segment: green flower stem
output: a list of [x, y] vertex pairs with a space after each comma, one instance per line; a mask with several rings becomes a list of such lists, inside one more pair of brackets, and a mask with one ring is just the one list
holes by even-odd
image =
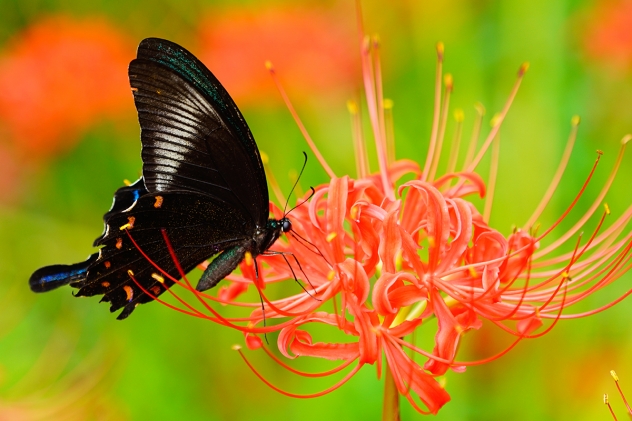
[[382, 421], [400, 421], [399, 394], [390, 369], [386, 363], [385, 368], [385, 374], [384, 401], [383, 406]]

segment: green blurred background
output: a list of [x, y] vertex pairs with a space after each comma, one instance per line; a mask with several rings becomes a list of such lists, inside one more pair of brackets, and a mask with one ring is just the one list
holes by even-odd
[[[355, 174], [347, 100], [361, 95], [355, 11], [353, 1], [284, 1], [130, 0], [123, 2], [68, 0], [2, 0], [0, 7], [0, 359], [0, 419], [242, 420], [255, 419], [379, 419], [382, 389], [373, 367], [366, 367], [342, 388], [321, 398], [305, 400], [282, 397], [259, 381], [230, 347], [244, 338], [237, 332], [179, 314], [157, 304], [144, 305], [122, 323], [96, 298], [74, 299], [68, 287], [40, 296], [30, 292], [27, 283], [30, 273], [42, 265], [78, 262], [94, 251], [90, 245], [103, 229], [101, 219], [123, 179], [136, 180], [141, 167], [138, 127], [125, 72], [140, 40], [151, 35], [179, 42], [203, 60], [233, 94], [284, 191], [289, 191], [291, 172], [299, 168], [306, 145], [265, 70], [262, 60], [271, 59], [313, 138], [337, 174]], [[615, 159], [621, 137], [632, 129], [632, 35], [615, 30], [632, 26], [631, 2], [450, 0], [445, 2], [364, 0], [362, 4], [366, 32], [380, 34], [385, 96], [393, 100], [397, 156], [424, 162], [431, 125], [436, 41], [446, 43], [445, 69], [456, 78], [452, 106], [464, 109], [466, 137], [472, 128], [475, 101], [481, 101], [488, 111], [484, 133], [491, 116], [502, 107], [522, 61], [532, 64], [501, 133], [501, 161], [491, 224], [505, 234], [526, 221], [553, 176], [575, 113], [582, 117], [579, 138], [564, 180], [541, 222], [550, 224], [566, 207], [590, 170], [597, 148], [606, 153], [581, 206], [587, 208], [603, 183]], [[625, 388], [632, 380], [629, 300], [609, 310], [584, 320], [561, 321], [546, 337], [525, 342], [497, 361], [446, 376], [446, 387], [453, 399], [436, 417], [442, 420], [582, 420], [609, 419], [601, 397], [607, 391], [620, 417], [624, 412], [607, 371], [616, 369]], [[329, 387], [336, 379], [306, 379], [287, 373], [260, 353], [249, 353], [251, 360], [279, 387], [297, 393], [312, 393]], [[508, 343], [507, 335], [488, 325], [480, 332], [465, 336], [459, 359], [476, 359], [491, 355]], [[631, 202], [632, 157], [627, 158], [607, 199], [615, 219]], [[570, 311], [575, 312], [600, 307], [630, 288], [631, 275]], [[302, 186], [328, 181], [311, 153]], [[402, 402], [403, 419], [420, 418], [406, 402]], [[322, 369], [320, 362], [304, 361], [299, 364], [306, 369]]]

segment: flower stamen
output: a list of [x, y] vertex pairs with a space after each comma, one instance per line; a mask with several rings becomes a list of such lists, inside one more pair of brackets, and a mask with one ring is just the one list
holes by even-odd
[[310, 136], [300, 118], [278, 78], [275, 70], [271, 62], [267, 61], [265, 64], [266, 68], [271, 76], [281, 96], [297, 125], [307, 143], [321, 165], [328, 175], [329, 177], [334, 178], [335, 174], [329, 166]]
[[329, 393], [337, 389], [353, 377], [359, 370], [364, 365], [360, 363], [342, 379], [332, 386], [320, 392], [309, 394], [297, 394], [285, 391], [274, 385], [262, 376], [246, 357], [240, 347], [237, 349], [233, 349], [238, 352], [244, 361], [251, 370], [262, 382], [275, 391], [289, 397], [300, 398], [315, 398]]

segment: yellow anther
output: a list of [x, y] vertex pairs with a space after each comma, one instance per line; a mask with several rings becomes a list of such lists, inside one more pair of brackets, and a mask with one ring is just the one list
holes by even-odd
[[632, 134], [628, 134], [624, 136], [621, 141], [622, 145], [623, 145], [627, 144], [631, 139], [632, 141]]
[[529, 62], [524, 62], [521, 66], [518, 73], [518, 76], [521, 77], [525, 74], [528, 69], [530, 65]]
[[131, 229], [133, 228], [135, 220], [135, 217], [131, 216], [129, 217], [128, 218], [128, 223], [120, 227], [120, 230]]
[[245, 254], [245, 261], [247, 266], [252, 266], [253, 264], [253, 258], [251, 252], [248, 252], [248, 250]]
[[372, 38], [373, 44], [374, 47], [379, 48], [381, 41], [379, 35], [375, 34]]
[[602, 154], [603, 156], [603, 151], [598, 149], [596, 152], [597, 154], [601, 156]]
[[458, 108], [457, 108], [454, 113], [454, 117], [457, 122], [460, 122], [464, 121], [464, 113], [462, 109]]
[[156, 196], [155, 199], [154, 208], [158, 208], [157, 209], [161, 208], [162, 205], [164, 200], [163, 196]]
[[265, 63], [265, 68], [269, 71], [274, 71], [274, 68], [272, 62], [268, 60], [266, 60]]
[[614, 370], [612, 370], [611, 369], [610, 374], [613, 378], [615, 382], [618, 382], [619, 380], [618, 376]]
[[262, 162], [264, 165], [268, 164], [269, 160], [268, 154], [260, 150], [260, 155]]
[[394, 104], [394, 101], [390, 99], [384, 99], [383, 102], [383, 107], [385, 110], [389, 110], [393, 108]]
[[438, 58], [441, 62], [443, 60], [444, 52], [444, 46], [443, 42], [438, 42], [436, 45], [436, 49]]
[[333, 280], [336, 274], [336, 272], [332, 270], [327, 274], [327, 278], [329, 281]]
[[161, 90], [160, 89], [156, 89], [156, 92], [159, 96], [161, 94]]
[[476, 102], [474, 106], [477, 112], [480, 116], [484, 116], [486, 112], [486, 110], [483, 104], [479, 102]]
[[232, 345], [231, 348], [232, 350], [237, 351], [241, 350], [242, 347], [240, 345], [236, 344]]
[[156, 273], [152, 273], [151, 277], [161, 283], [164, 283], [164, 278], [158, 274]]
[[127, 272], [129, 276], [134, 276], [134, 272], [132, 270], [128, 270]]
[[337, 233], [336, 232], [332, 232], [328, 234], [326, 238], [326, 241], [329, 242], [333, 241], [333, 239], [337, 237]]
[[576, 115], [572, 117], [571, 121], [571, 125], [573, 126], [577, 126], [579, 125], [581, 120], [580, 117], [581, 116]]
[[446, 89], [451, 90], [453, 89], [453, 77], [450, 73], [446, 73], [448, 74], [445, 74], [443, 80], [444, 80], [444, 84], [446, 87]]
[[569, 275], [567, 271], [563, 271], [565, 272], [562, 272], [562, 277], [565, 278], [569, 278]]
[[468, 269], [469, 272], [471, 276], [475, 278], [478, 277], [478, 274], [475, 268], [470, 266]]
[[350, 114], [355, 115], [358, 113], [358, 104], [353, 100], [348, 100], [347, 103], [347, 108]]
[[436, 243], [435, 238], [431, 236], [430, 235], [427, 239], [430, 248], [431, 247], [435, 247]]
[[604, 203], [604, 208], [607, 215], [610, 215], [610, 209], [608, 204], [606, 203]]
[[358, 211], [358, 207], [357, 206], [353, 206], [350, 210], [350, 218], [353, 220], [357, 220]]
[[131, 185], [131, 183], [128, 179], [124, 179], [123, 181], [124, 185], [129, 186]]
[[608, 400], [608, 394], [604, 394], [603, 398], [604, 404], [608, 405], [609, 401]]
[[501, 115], [500, 113], [496, 113], [492, 118], [490, 122], [491, 127], [495, 127], [498, 126], [501, 121]]

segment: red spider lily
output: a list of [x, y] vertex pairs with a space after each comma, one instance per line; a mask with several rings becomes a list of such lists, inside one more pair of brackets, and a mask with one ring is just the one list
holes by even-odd
[[104, 20], [92, 18], [77, 22], [67, 17], [59, 16], [46, 19], [29, 27], [10, 42], [0, 57], [0, 122], [18, 154], [32, 158], [41, 158], [69, 149], [77, 140], [80, 133], [100, 118], [117, 115], [131, 106], [127, 76], [119, 70], [126, 67], [134, 48], [120, 33]]
[[[379, 378], [386, 364], [395, 389], [421, 413], [436, 413], [450, 398], [437, 379], [450, 369], [462, 373], [468, 365], [482, 364], [502, 356], [523, 339], [540, 337], [552, 329], [560, 319], [583, 317], [606, 309], [632, 293], [632, 289], [613, 301], [592, 311], [570, 314], [564, 311], [622, 276], [632, 265], [631, 206], [606, 228], [607, 205], [594, 230], [588, 235], [577, 234], [600, 207], [621, 162], [626, 145], [632, 136], [623, 138], [621, 152], [604, 187], [590, 207], [571, 228], [551, 239], [562, 221], [574, 215], [574, 208], [592, 177], [600, 155], [580, 191], [556, 222], [539, 233], [535, 224], [556, 189], [569, 159], [580, 119], [574, 117], [568, 145], [552, 183], [527, 224], [507, 237], [488, 225], [498, 160], [498, 133], [528, 66], [523, 65], [505, 106], [495, 118], [492, 129], [477, 150], [483, 112], [480, 106], [475, 131], [461, 170], [457, 170], [458, 137], [452, 145], [447, 173], [437, 176], [453, 81], [442, 75], [443, 46], [439, 43], [434, 121], [428, 155], [423, 167], [409, 160], [394, 160], [388, 101], [382, 95], [379, 44], [363, 38], [362, 61], [367, 106], [378, 153], [379, 173], [369, 174], [361, 132], [355, 132], [358, 178], [335, 175], [306, 134], [306, 139], [332, 180], [316, 188], [309, 203], [292, 210], [293, 230], [273, 247], [279, 254], [260, 256], [257, 262], [247, 257], [240, 266], [242, 273], [229, 276], [229, 284], [215, 296], [195, 291], [186, 279], [177, 283], [195, 295], [205, 309], [201, 310], [181, 299], [181, 311], [237, 329], [245, 333], [247, 345], [253, 349], [264, 347], [258, 334], [278, 332], [277, 348], [285, 358], [312, 357], [344, 361], [340, 366], [325, 373], [303, 373], [292, 369], [268, 351], [273, 358], [296, 373], [310, 377], [335, 374], [355, 362], [355, 367], [329, 390], [310, 395], [298, 395], [281, 391], [289, 396], [315, 397], [336, 389], [366, 364], [376, 365]], [[460, 340], [468, 331], [480, 329], [485, 319], [516, 338], [510, 346], [481, 361], [460, 361], [456, 359]], [[297, 275], [305, 281], [305, 291], [271, 301], [271, 288], [279, 283], [294, 280]], [[315, 341], [309, 329], [321, 324], [345, 335], [345, 341]], [[225, 318], [211, 306], [211, 301], [252, 310], [243, 318]], [[492, 151], [492, 169], [487, 187], [475, 169], [490, 147]], [[434, 348], [426, 351], [415, 344], [415, 333], [434, 331]], [[259, 292], [263, 303], [240, 301], [251, 285]], [[487, 198], [482, 213], [466, 198], [474, 194]], [[356, 103], [350, 106], [355, 128], [361, 127]], [[273, 204], [270, 211], [279, 219], [284, 214]], [[260, 265], [257, 278], [254, 264]]]
[[274, 88], [262, 65], [270, 59], [288, 76], [287, 84], [297, 92], [307, 97], [324, 92], [331, 94], [349, 89], [357, 73], [357, 66], [353, 53], [354, 48], [347, 25], [343, 25], [340, 16], [346, 15], [336, 10], [317, 8], [308, 9], [295, 6], [275, 9], [260, 9], [255, 12], [233, 8], [223, 13], [213, 13], [202, 23], [200, 32], [202, 52], [199, 56], [203, 62], [210, 64], [213, 71], [226, 87], [236, 101], [242, 104], [247, 102], [252, 103], [274, 96]]

